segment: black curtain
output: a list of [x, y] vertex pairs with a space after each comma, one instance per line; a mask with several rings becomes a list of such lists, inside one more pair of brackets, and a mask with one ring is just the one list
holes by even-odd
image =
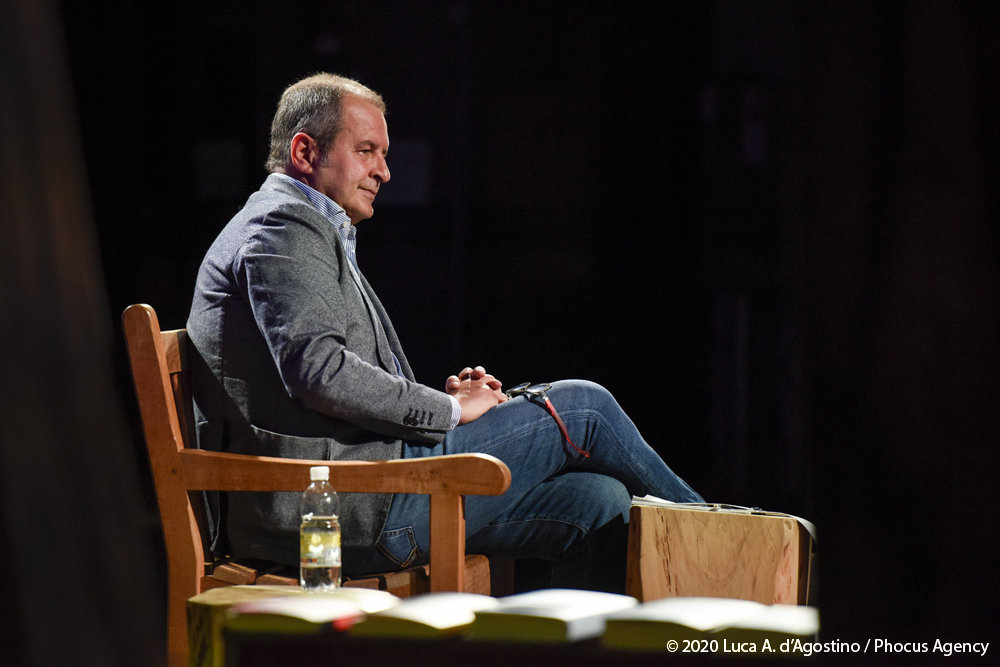
[[999, 592], [990, 547], [998, 539], [998, 398], [1000, 386], [1000, 267], [997, 239], [997, 8], [961, 3], [907, 2], [809, 6], [801, 12], [804, 74], [794, 96], [801, 110], [796, 160], [801, 176], [789, 200], [800, 213], [801, 279], [809, 337], [810, 448], [813, 455], [821, 557], [821, 593], [827, 638], [884, 638], [893, 641], [990, 641]]

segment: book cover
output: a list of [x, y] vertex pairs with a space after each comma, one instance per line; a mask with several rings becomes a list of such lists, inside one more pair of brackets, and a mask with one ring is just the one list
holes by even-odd
[[406, 599], [389, 609], [368, 615], [365, 619], [350, 628], [349, 635], [363, 637], [432, 638], [457, 635], [473, 622], [478, 611], [494, 607], [499, 604], [496, 598], [470, 593], [442, 593], [425, 594]]
[[607, 616], [638, 604], [634, 598], [625, 595], [583, 590], [561, 589], [545, 589], [500, 598], [496, 607], [479, 611], [466, 633], [469, 638], [477, 640], [539, 642], [548, 643], [577, 641], [601, 635], [604, 630], [604, 621]]
[[671, 642], [708, 640], [719, 646], [724, 641], [733, 644], [747, 642], [761, 642], [766, 639], [776, 645], [789, 638], [807, 639], [816, 635], [819, 629], [818, 611], [812, 607], [779, 604], [769, 605], [747, 600], [699, 597], [675, 597], [652, 601], [607, 617], [602, 643], [609, 648], [661, 651]]
[[346, 629], [370, 613], [379, 612], [399, 604], [399, 598], [385, 591], [357, 588], [340, 588], [333, 591], [306, 593], [246, 601], [233, 605], [230, 609], [224, 626], [231, 631], [249, 633], [301, 634], [315, 634], [326, 631]]

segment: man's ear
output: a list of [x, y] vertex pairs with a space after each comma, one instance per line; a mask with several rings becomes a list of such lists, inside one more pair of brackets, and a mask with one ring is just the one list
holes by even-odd
[[312, 174], [314, 165], [318, 163], [318, 152], [317, 145], [314, 139], [304, 132], [299, 132], [292, 137], [290, 144], [290, 161], [295, 170], [302, 174]]

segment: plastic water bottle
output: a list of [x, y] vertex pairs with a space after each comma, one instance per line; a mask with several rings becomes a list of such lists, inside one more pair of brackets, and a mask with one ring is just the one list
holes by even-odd
[[339, 521], [339, 498], [329, 483], [329, 468], [325, 466], [310, 467], [311, 483], [302, 496], [300, 507], [301, 520], [300, 535], [300, 584], [305, 591], [322, 591], [339, 587], [341, 576], [341, 533]]

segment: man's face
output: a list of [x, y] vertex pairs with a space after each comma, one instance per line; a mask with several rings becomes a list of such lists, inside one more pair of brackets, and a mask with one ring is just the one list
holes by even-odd
[[390, 175], [386, 161], [389, 144], [386, 121], [378, 108], [368, 102], [356, 97], [346, 97], [343, 102], [343, 126], [320, 165], [314, 169], [312, 186], [343, 207], [353, 224], [371, 217], [374, 213], [373, 202], [381, 184], [389, 181]]

